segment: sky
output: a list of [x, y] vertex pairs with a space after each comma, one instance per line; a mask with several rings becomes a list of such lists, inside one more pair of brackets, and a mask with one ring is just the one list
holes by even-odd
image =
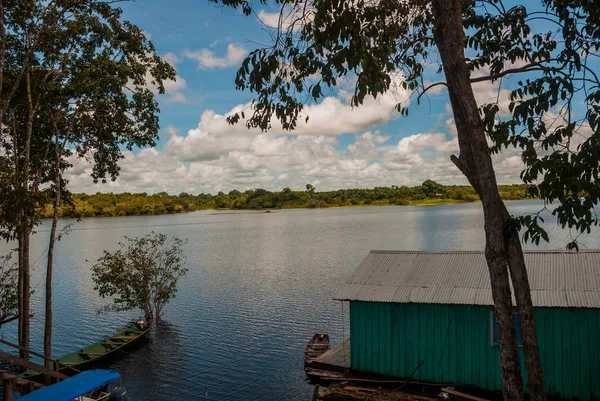
[[[346, 188], [372, 188], [376, 186], [419, 185], [428, 178], [444, 184], [468, 184], [450, 160], [450, 155], [458, 153], [458, 144], [446, 90], [433, 91], [417, 105], [415, 97], [399, 87], [376, 99], [368, 98], [361, 107], [352, 107], [349, 102], [352, 91], [351, 82], [344, 82], [316, 104], [307, 105], [304, 111], [310, 118], [308, 123], [300, 123], [295, 131], [284, 131], [275, 127], [267, 133], [247, 129], [244, 124], [228, 125], [225, 119], [227, 115], [246, 106], [253, 98], [253, 93], [236, 91], [234, 81], [236, 72], [248, 52], [270, 41], [266, 25], [277, 19], [277, 10], [268, 7], [258, 12], [258, 16], [245, 17], [238, 11], [203, 0], [140, 0], [120, 4], [124, 11], [124, 18], [139, 26], [153, 42], [159, 54], [177, 69], [177, 80], [166, 84], [166, 94], [157, 96], [160, 106], [160, 136], [155, 147], [125, 152], [118, 180], [104, 184], [93, 184], [90, 174], [93, 166], [84, 159], [72, 159], [73, 166], [66, 175], [73, 192], [122, 192], [215, 193], [260, 188], [277, 191], [285, 187], [300, 190], [310, 183], [319, 191]], [[508, 151], [494, 157], [498, 180], [502, 183], [518, 183], [522, 165], [517, 152]], [[474, 87], [478, 103], [488, 102], [507, 92], [496, 83], [484, 82]], [[401, 117], [394, 107], [401, 102], [409, 105], [409, 117]]]

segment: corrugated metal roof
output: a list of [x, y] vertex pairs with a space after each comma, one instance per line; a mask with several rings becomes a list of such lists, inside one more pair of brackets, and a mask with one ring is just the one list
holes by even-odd
[[[448, 304], [493, 305], [487, 263], [483, 252], [424, 252], [402, 251], [371, 251], [348, 281], [335, 296], [336, 300], [408, 303], [433, 303]], [[600, 250], [585, 250], [580, 252], [556, 251], [533, 251], [523, 252], [531, 287], [534, 306], [549, 307], [600, 308]]]

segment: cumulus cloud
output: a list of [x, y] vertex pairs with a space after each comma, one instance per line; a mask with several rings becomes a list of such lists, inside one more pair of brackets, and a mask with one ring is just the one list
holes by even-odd
[[[309, 182], [320, 190], [398, 185], [418, 185], [426, 179], [433, 179], [446, 184], [466, 184], [466, 180], [450, 160], [450, 155], [458, 152], [456, 129], [451, 117], [433, 132], [414, 132], [400, 136], [395, 132], [374, 129], [398, 117], [394, 106], [399, 102], [408, 102], [408, 92], [397, 91], [375, 99], [367, 99], [363, 105], [354, 109], [348, 102], [349, 94], [342, 91], [316, 104], [307, 106], [304, 111], [310, 118], [308, 124], [302, 119], [296, 130], [289, 132], [276, 125], [267, 133], [246, 129], [243, 122], [231, 127], [225, 120], [227, 115], [245, 109], [248, 116], [248, 105], [240, 105], [221, 115], [209, 109], [202, 113], [197, 127], [184, 131], [172, 126], [165, 127], [165, 143], [160, 149], [153, 148], [135, 152], [126, 152], [121, 165], [121, 174], [116, 182], [91, 186], [91, 164], [85, 160], [73, 159], [73, 167], [66, 176], [73, 191], [95, 192], [99, 191], [128, 192], [213, 193], [235, 189], [243, 190], [260, 187], [277, 191], [285, 187], [301, 189]], [[523, 166], [517, 153], [506, 152], [494, 157], [499, 182], [515, 182]], [[352, 134], [355, 138], [342, 146], [340, 134]]]
[[[448, 158], [455, 150], [454, 138], [446, 133], [423, 133], [393, 140], [378, 132], [366, 132], [358, 135], [350, 146], [340, 148], [338, 137], [329, 135], [304, 135], [274, 136], [266, 134], [250, 136], [239, 142], [219, 144], [217, 139], [204, 154], [213, 153], [210, 157], [197, 157], [186, 159], [179, 154], [172, 154], [168, 150], [146, 149], [136, 153], [126, 152], [120, 175], [116, 182], [93, 186], [89, 177], [92, 165], [84, 160], [76, 160], [73, 167], [66, 176], [72, 190], [89, 192], [104, 191], [121, 192], [125, 191], [154, 193], [164, 191], [175, 194], [183, 191], [191, 193], [214, 193], [235, 189], [244, 190], [258, 187], [273, 190], [281, 190], [284, 186], [302, 190], [306, 183], [311, 183], [321, 190], [344, 188], [402, 185], [418, 185], [426, 179], [433, 179], [446, 184], [465, 184], [466, 180]], [[519, 156], [508, 153], [494, 157], [499, 183], [513, 183], [523, 167]], [[169, 141], [178, 141], [187, 137], [175, 135]], [[201, 140], [198, 146], [205, 146]]]
[[199, 68], [204, 69], [226, 68], [239, 65], [244, 58], [249, 52], [241, 46], [231, 43], [227, 46], [227, 50], [224, 56], [220, 57], [215, 54], [212, 50], [205, 48], [197, 51], [185, 50], [183, 54], [188, 58], [197, 61]]
[[[355, 133], [367, 130], [373, 127], [386, 124], [399, 116], [395, 108], [397, 103], [408, 103], [410, 92], [400, 89], [395, 89], [377, 98], [369, 97], [365, 99], [364, 104], [358, 107], [353, 107], [350, 102], [351, 95], [345, 91], [340, 91], [337, 96], [325, 97], [320, 103], [306, 106], [299, 117], [297, 126], [293, 132], [285, 131], [277, 120], [272, 122], [272, 127], [269, 131], [269, 135], [337, 135], [345, 133]], [[206, 110], [202, 114], [197, 128], [189, 132], [188, 137], [192, 139], [201, 137], [210, 141], [209, 136], [218, 136], [223, 137], [257, 135], [261, 130], [248, 130], [245, 123], [252, 112], [251, 103], [236, 106], [231, 110], [223, 114], [219, 114], [212, 110]], [[232, 126], [228, 124], [226, 120], [228, 116], [244, 111], [246, 118]], [[309, 117], [308, 122], [305, 117]]]

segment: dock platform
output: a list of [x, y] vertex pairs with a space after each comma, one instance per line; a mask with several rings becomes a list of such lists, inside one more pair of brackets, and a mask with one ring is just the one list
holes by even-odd
[[341, 372], [347, 371], [351, 368], [350, 347], [350, 338], [348, 338], [336, 345], [309, 364], [310, 368]]
[[7, 401], [12, 399], [12, 392], [16, 391], [22, 394], [26, 394], [44, 387], [44, 385], [36, 382], [19, 377], [19, 376], [4, 370], [0, 370], [0, 384], [3, 388], [3, 400]]

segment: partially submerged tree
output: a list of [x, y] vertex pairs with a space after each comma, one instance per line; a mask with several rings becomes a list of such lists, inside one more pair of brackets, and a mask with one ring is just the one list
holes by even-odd
[[112, 304], [107, 308], [120, 311], [138, 309], [143, 311], [146, 321], [160, 316], [165, 305], [176, 296], [178, 280], [186, 274], [188, 269], [184, 267], [185, 257], [182, 248], [184, 241], [175, 237], [169, 240], [164, 234], [153, 232], [141, 238], [130, 238], [126, 237], [127, 243], [119, 243], [119, 249], [113, 253], [104, 250], [104, 254], [92, 268], [95, 287], [101, 297], [112, 297]]
[[[540, 215], [512, 217], [499, 196], [491, 154], [508, 146], [520, 150], [525, 167], [521, 178], [527, 183], [533, 183], [532, 192], [548, 202], [558, 201], [559, 205], [553, 211], [560, 225], [586, 232], [599, 221], [593, 210], [600, 199], [600, 82], [594, 66], [600, 47], [600, 9], [593, 0], [540, 0], [531, 11], [521, 4], [508, 8], [499, 0], [274, 0], [280, 7], [279, 23], [273, 30], [272, 45], [252, 51], [238, 71], [236, 82], [238, 89], [254, 91], [257, 96], [250, 109], [228, 116], [228, 122], [235, 123], [244, 120], [247, 126], [268, 130], [275, 117], [285, 129], [292, 130], [296, 127], [307, 97], [315, 101], [324, 96], [323, 89], [335, 87], [345, 77], [356, 78], [352, 104], [359, 107], [367, 96], [377, 97], [389, 90], [395, 76], [402, 75], [402, 88], [417, 92], [417, 99], [431, 87], [443, 84], [447, 89], [458, 133], [460, 155], [451, 159], [474, 188], [482, 201], [486, 240], [486, 257], [490, 273], [494, 310], [499, 327], [500, 360], [504, 397], [508, 400], [523, 400], [523, 389], [513, 316], [510, 285], [512, 281], [519, 317], [531, 400], [545, 400], [546, 393], [537, 340], [530, 289], [521, 246], [520, 229], [536, 243], [549, 237], [539, 224]], [[477, 105], [472, 84], [485, 81], [499, 82], [516, 74], [524, 75], [511, 92], [509, 117], [501, 115], [499, 103]], [[253, 14], [256, 5], [268, 0], [253, 3], [246, 0], [212, 0], [241, 10], [247, 15]], [[437, 75], [430, 65], [438, 65], [446, 82], [428, 84]], [[408, 112], [407, 105], [399, 104], [397, 108], [405, 116]], [[586, 107], [581, 113], [572, 107], [576, 102]], [[487, 139], [494, 143], [490, 150]]]

